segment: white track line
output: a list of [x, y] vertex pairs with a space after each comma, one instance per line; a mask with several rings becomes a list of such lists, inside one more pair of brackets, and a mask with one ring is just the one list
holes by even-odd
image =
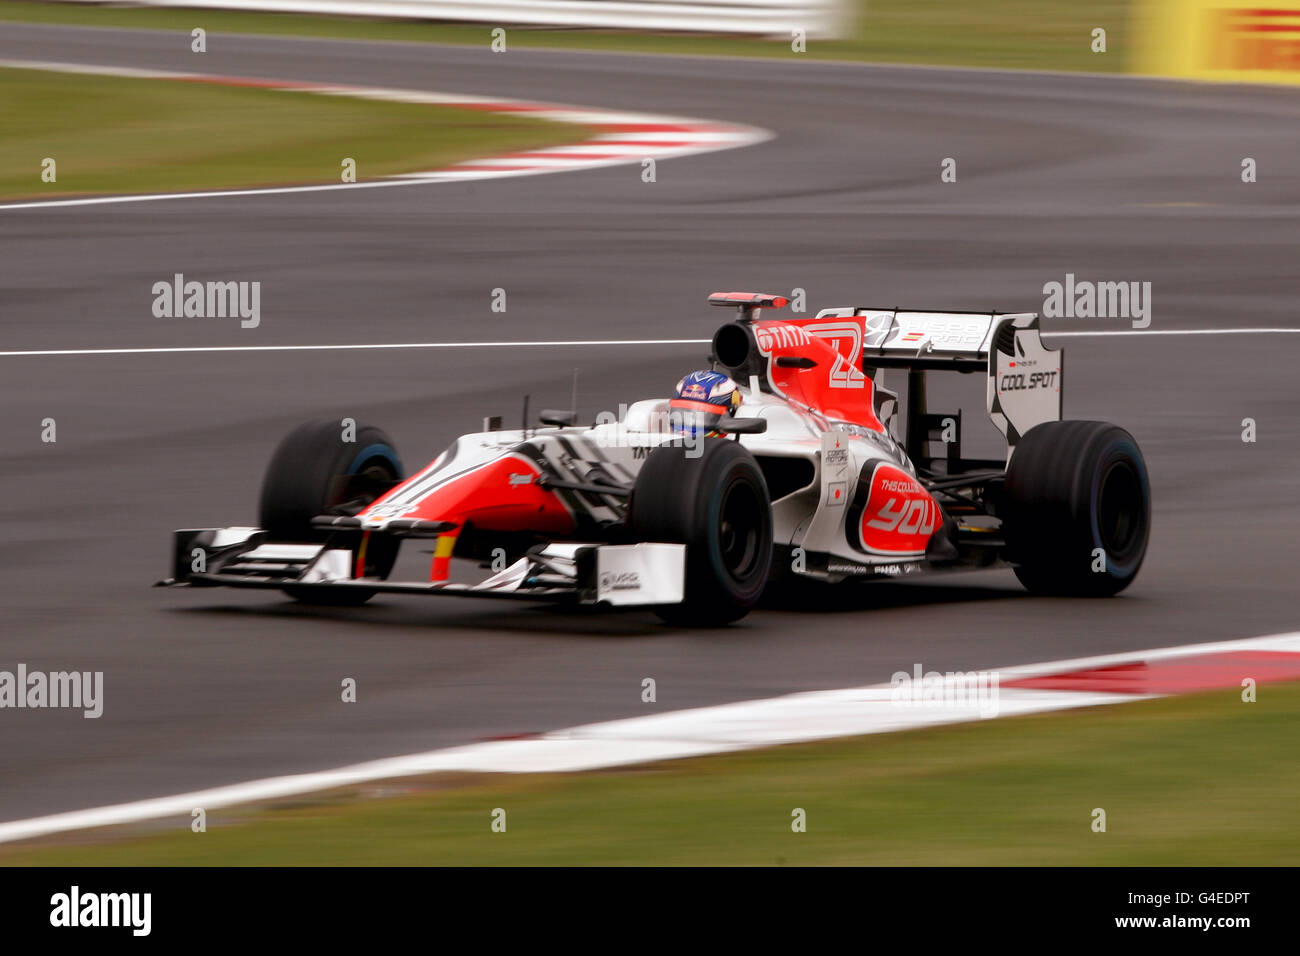
[[423, 184], [427, 182], [426, 178], [414, 179], [399, 179], [307, 186], [262, 188], [233, 190], [218, 190], [199, 192], [147, 194], [123, 196], [93, 197], [63, 200], [54, 200], [0, 204], [0, 212], [7, 210], [118, 204], [170, 200], [223, 198], [241, 196], [267, 195], [377, 188]]
[[[447, 168], [359, 182], [275, 187], [39, 200], [0, 204], [0, 211], [133, 203], [185, 199], [209, 199], [419, 185], [534, 175], [638, 163], [645, 159], [666, 159], [751, 145], [772, 138], [771, 132], [755, 127], [683, 117], [427, 91], [329, 85], [276, 80], [17, 59], [0, 59], [0, 67], [134, 78], [194, 82], [426, 105], [442, 105], [593, 127], [590, 138], [581, 143], [559, 145], [463, 162]], [[632, 140], [632, 144], [617, 146], [618, 140]]]
[[[445, 772], [556, 773], [612, 767], [840, 737], [881, 733], [978, 720], [982, 715], [976, 707], [918, 703], [904, 706], [895, 701], [891, 684], [795, 694], [777, 698], [686, 710], [580, 726], [524, 739], [488, 742], [368, 762], [327, 771], [282, 776], [159, 798], [0, 823], [0, 843], [63, 832], [190, 815], [195, 808], [216, 809], [343, 787], [370, 781]], [[1191, 645], [1000, 668], [995, 671], [1001, 682], [1111, 665], [1238, 651], [1267, 651], [1300, 654], [1300, 632], [1274, 636]], [[1001, 687], [997, 699], [998, 715], [1018, 715], [1144, 699], [1157, 695], [1044, 690]]]
[[446, 342], [426, 343], [394, 343], [319, 345], [213, 346], [142, 348], [0, 351], [0, 357], [39, 356], [57, 356], [231, 352], [336, 351], [413, 349], [438, 349], [552, 347], [637, 346], [697, 345], [710, 343], [710, 339], [660, 339], [656, 340], [590, 340]]
[[[16, 350], [0, 351], [0, 357], [19, 357], [242, 352], [331, 351], [396, 350], [489, 348], [647, 346], [708, 345], [711, 339], [646, 339], [642, 340], [567, 340], [344, 344], [162, 347], [86, 349]], [[1300, 334], [1300, 328], [1257, 328], [1229, 329], [1146, 330], [1112, 330], [1077, 332], [1043, 332], [1042, 335], [1071, 336], [1188, 335], [1267, 334]]]

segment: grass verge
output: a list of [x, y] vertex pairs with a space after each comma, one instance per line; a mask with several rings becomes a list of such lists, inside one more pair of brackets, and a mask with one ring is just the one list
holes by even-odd
[[[289, 184], [341, 182], [343, 159], [355, 159], [358, 181], [433, 169], [476, 157], [585, 139], [587, 131], [577, 126], [458, 108], [356, 100], [294, 92], [160, 80], [96, 76], [21, 69], [0, 69], [0, 198], [51, 198], [78, 194], [162, 192]], [[42, 182], [42, 163], [46, 157], [55, 159], [56, 182]]]
[[[806, 53], [792, 53], [790, 40], [567, 29], [507, 28], [507, 48], [558, 48], [659, 53], [805, 58], [1069, 71], [1122, 72], [1127, 68], [1131, 46], [1129, 0], [979, 0], [853, 0], [855, 15], [849, 34], [841, 40], [809, 40]], [[492, 24], [478, 25], [376, 20], [211, 10], [104, 8], [63, 3], [47, 4], [3, 0], [0, 4], [0, 20], [178, 30], [187, 35], [195, 27], [222, 33], [248, 33], [376, 40], [424, 41], [482, 46], [487, 52]], [[1107, 31], [1107, 53], [1092, 53], [1092, 30], [1099, 27]]]
[[[1300, 765], [1294, 758], [1294, 729], [1300, 720], [1300, 684], [1263, 685], [1254, 704], [1230, 691], [671, 762], [606, 772], [564, 775], [442, 776], [392, 783], [378, 799], [375, 788], [310, 797], [268, 808], [210, 812], [207, 833], [194, 834], [184, 822], [170, 833], [122, 838], [120, 833], [72, 834], [53, 844], [0, 847], [0, 863], [11, 865], [695, 864], [1294, 865], [1300, 861]], [[492, 833], [489, 824], [495, 807], [506, 810], [506, 833]], [[793, 809], [807, 811], [807, 833], [791, 832]], [[1092, 832], [1094, 808], [1106, 810], [1106, 833]]]

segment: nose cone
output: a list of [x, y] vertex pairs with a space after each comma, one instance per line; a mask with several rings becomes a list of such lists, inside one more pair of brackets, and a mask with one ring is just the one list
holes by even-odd
[[570, 508], [557, 492], [546, 490], [535, 484], [542, 470], [530, 457], [520, 451], [513, 451], [469, 470], [447, 476], [441, 480], [427, 480], [428, 488], [419, 490], [407, 516], [433, 521], [454, 521], [461, 525], [468, 524], [483, 530], [533, 532], [547, 534], [566, 534], [574, 529], [574, 519]]

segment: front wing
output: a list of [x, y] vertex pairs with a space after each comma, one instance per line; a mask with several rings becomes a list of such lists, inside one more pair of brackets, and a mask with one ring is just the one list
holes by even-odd
[[623, 606], [679, 604], [684, 598], [685, 545], [663, 543], [642, 543], [627, 545], [555, 543], [535, 547], [513, 564], [475, 584], [409, 581], [405, 582], [354, 576], [352, 550], [315, 543], [277, 543], [268, 541], [267, 532], [256, 528], [182, 529], [174, 533], [172, 577], [157, 583], [161, 586], [229, 587], [331, 591], [351, 589], [375, 593], [398, 593], [499, 598]]

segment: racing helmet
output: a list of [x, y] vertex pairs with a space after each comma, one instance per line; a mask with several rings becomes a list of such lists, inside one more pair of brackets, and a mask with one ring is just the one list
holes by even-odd
[[716, 426], [726, 416], [734, 416], [743, 398], [735, 382], [725, 374], [710, 370], [700, 370], [688, 374], [677, 383], [670, 405], [669, 417], [674, 431], [692, 437], [717, 435]]

